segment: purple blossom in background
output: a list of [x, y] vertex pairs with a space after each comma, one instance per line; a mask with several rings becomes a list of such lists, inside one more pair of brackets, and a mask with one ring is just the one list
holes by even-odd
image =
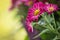
[[29, 6], [30, 6], [39, 0], [11, 0], [12, 5], [11, 6], [10, 10], [14, 9], [12, 8], [18, 7], [22, 4], [24, 3], [24, 5]]
[[24, 4], [27, 6], [30, 6], [34, 4], [34, 3], [38, 1], [39, 0], [27, 0], [27, 2], [26, 0]]
[[21, 1], [19, 0], [11, 0], [11, 4], [12, 4], [10, 8], [10, 10], [11, 10], [16, 7], [19, 7], [17, 6], [21, 4]]

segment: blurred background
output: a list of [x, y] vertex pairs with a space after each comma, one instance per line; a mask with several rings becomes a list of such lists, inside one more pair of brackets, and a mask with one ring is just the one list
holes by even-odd
[[16, 8], [15, 8], [11, 11], [9, 11], [9, 9], [11, 5], [11, 0], [0, 0], [0, 40], [28, 40], [29, 39], [26, 31], [24, 27], [23, 26], [22, 22], [21, 21], [21, 17], [18, 15], [17, 14], [18, 9]]

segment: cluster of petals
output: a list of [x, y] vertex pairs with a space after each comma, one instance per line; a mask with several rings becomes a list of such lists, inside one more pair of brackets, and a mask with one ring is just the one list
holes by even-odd
[[34, 21], [37, 21], [40, 16], [41, 15], [45, 12], [48, 12], [46, 13], [51, 14], [53, 12], [58, 10], [58, 9], [57, 5], [53, 4], [49, 4], [49, 3], [46, 4], [42, 2], [36, 2], [38, 3], [34, 3], [34, 5], [30, 8], [29, 8], [27, 17], [26, 18], [26, 22], [25, 20], [26, 26], [28, 29], [28, 31], [33, 32], [33, 27], [31, 23]]
[[58, 6], [55, 4], [45, 4], [44, 9], [47, 13], [48, 11], [48, 14], [52, 14], [51, 13], [58, 10]]

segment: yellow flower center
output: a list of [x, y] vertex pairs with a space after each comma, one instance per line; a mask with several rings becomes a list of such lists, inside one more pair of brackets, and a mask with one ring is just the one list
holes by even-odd
[[38, 10], [38, 9], [34, 11], [34, 14], [35, 16], [39, 14], [40, 10]]
[[31, 1], [29, 1], [28, 4], [31, 5], [34, 3]]
[[55, 8], [51, 7], [50, 6], [49, 11], [54, 11], [54, 9]]

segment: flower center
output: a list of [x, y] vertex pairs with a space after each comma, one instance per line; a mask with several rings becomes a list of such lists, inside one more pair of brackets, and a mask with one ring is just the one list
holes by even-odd
[[35, 16], [39, 14], [40, 10], [38, 10], [38, 9], [34, 11], [34, 14]]
[[50, 6], [49, 11], [54, 11], [54, 9], [55, 8], [51, 7]]

